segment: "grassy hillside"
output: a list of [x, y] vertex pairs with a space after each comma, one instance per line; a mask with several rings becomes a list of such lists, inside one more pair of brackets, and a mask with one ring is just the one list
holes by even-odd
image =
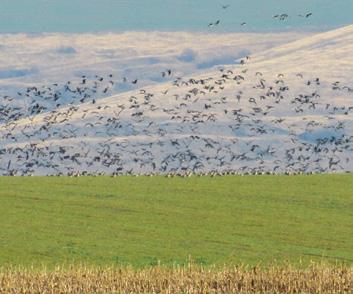
[[190, 255], [197, 264], [232, 264], [237, 263], [266, 265], [288, 261], [296, 264], [301, 260], [305, 265], [310, 261], [343, 262], [349, 265], [353, 265], [353, 175], [281, 176], [217, 177], [166, 178], [162, 177], [88, 177], [74, 178], [44, 177], [32, 178], [0, 177], [0, 265], [43, 265], [65, 264], [74, 262], [95, 265], [122, 265], [131, 264], [135, 266], [162, 264], [185, 264]]

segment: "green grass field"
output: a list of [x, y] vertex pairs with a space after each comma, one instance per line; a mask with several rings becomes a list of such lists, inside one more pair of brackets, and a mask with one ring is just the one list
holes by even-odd
[[40, 177], [36, 178], [0, 177], [0, 265], [47, 266], [80, 263], [91, 265], [123, 265], [130, 264], [137, 267], [156, 264], [184, 264], [191, 257], [196, 263], [208, 265], [239, 264], [260, 265], [288, 262], [299, 265], [300, 259], [304, 265], [311, 261], [340, 262], [353, 265], [353, 175], [341, 175], [288, 176], [210, 177], [172, 178], [158, 177], [88, 177], [74, 178]]

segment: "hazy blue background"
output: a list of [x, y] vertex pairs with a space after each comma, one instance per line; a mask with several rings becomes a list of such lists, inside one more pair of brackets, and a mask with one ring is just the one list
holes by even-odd
[[[219, 31], [251, 31], [300, 29], [315, 30], [324, 30], [353, 23], [353, 0], [213, 0], [0, 0], [0, 33], [9, 32], [72, 32], [146, 30], [173, 31], [208, 31], [207, 23], [221, 19], [220, 27], [213, 29]], [[288, 13], [292, 17], [284, 22], [273, 20], [272, 16], [278, 13]], [[313, 16], [307, 20], [296, 16], [300, 13], [313, 12]], [[221, 5], [230, 4], [229, 9], [223, 10]], [[249, 23], [246, 27], [239, 26], [242, 21]]]

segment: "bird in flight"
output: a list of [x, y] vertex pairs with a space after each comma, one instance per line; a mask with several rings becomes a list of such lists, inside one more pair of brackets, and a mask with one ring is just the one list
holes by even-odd
[[166, 77], [167, 73], [168, 75], [169, 76], [170, 76], [172, 72], [171, 69], [167, 69], [167, 70], [162, 72], [162, 77]]
[[214, 22], [209, 23], [208, 27], [216, 26], [220, 24], [220, 20], [217, 20], [217, 21], [213, 23]]
[[222, 8], [225, 9], [229, 8], [231, 6], [229, 5], [222, 5]]
[[277, 14], [273, 16], [274, 19], [278, 19], [282, 21], [288, 18], [289, 16], [288, 14], [284, 13], [282, 14]]
[[311, 12], [305, 14], [304, 15], [300, 14], [298, 15], [301, 17], [309, 18], [309, 17], [313, 15], [313, 13]]

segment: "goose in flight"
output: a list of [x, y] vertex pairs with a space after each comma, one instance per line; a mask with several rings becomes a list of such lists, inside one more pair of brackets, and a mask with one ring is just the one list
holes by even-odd
[[312, 12], [308, 12], [310, 13], [307, 13], [303, 15], [301, 14], [297, 16], [308, 18], [314, 14]]
[[217, 20], [217, 21], [213, 23], [214, 22], [209, 23], [208, 27], [216, 26], [220, 24], [220, 20]]

